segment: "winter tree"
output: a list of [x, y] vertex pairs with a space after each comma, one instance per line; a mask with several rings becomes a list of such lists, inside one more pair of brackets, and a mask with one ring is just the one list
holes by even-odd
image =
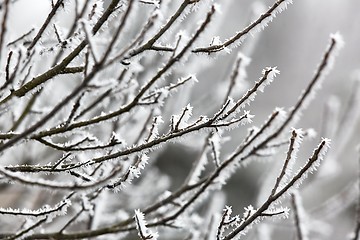
[[[318, 64], [308, 71], [313, 76], [304, 80], [307, 84], [289, 108], [287, 98], [283, 97], [284, 106], [271, 106], [269, 116], [262, 118], [253, 113], [254, 104], [268, 106], [257, 98], [288, 70], [264, 65], [255, 78], [247, 71], [257, 61], [254, 55], [263, 30], [271, 27], [287, 8], [296, 8], [296, 0], [268, 1], [268, 8], [262, 3], [246, 4], [247, 14], [231, 25], [226, 11], [240, 4], [236, 1], [196, 0], [65, 0], [39, 1], [2, 0], [0, 4], [0, 171], [0, 235], [2, 239], [210, 239], [218, 240], [243, 239], [289, 239], [289, 234], [299, 239], [328, 239], [332, 223], [321, 217], [323, 213], [334, 213], [345, 208], [353, 209], [358, 197], [358, 180], [354, 179], [341, 193], [330, 196], [324, 204], [312, 204], [310, 210], [303, 202], [303, 195], [316, 198], [328, 176], [339, 176], [339, 160], [358, 121], [360, 99], [359, 80], [355, 81], [349, 104], [340, 105], [338, 98], [332, 97], [322, 109], [324, 118], [315, 130], [302, 125], [303, 111], [314, 103], [326, 80], [336, 66], [337, 57], [344, 45], [343, 36], [334, 28], [328, 39], [319, 40], [323, 44], [323, 55], [316, 55]], [[229, 206], [224, 188], [235, 175], [255, 163], [263, 170], [257, 198], [241, 212], [237, 206]], [[184, 154], [176, 157], [189, 166], [178, 187], [170, 187], [175, 176], [167, 173], [157, 160], [164, 150], [180, 144], [192, 149], [196, 156], [189, 160]], [[11, 27], [27, 13], [34, 19], [38, 16], [23, 7], [45, 9], [40, 22], [27, 24], [24, 29]], [[217, 59], [229, 59], [230, 65], [221, 68], [227, 73], [220, 80], [205, 71], [218, 68]], [[349, 232], [351, 239], [359, 239], [360, 217], [351, 215]], [[177, 162], [169, 157], [166, 166], [177, 173]], [[236, 26], [230, 35], [223, 37], [222, 27]], [[312, 145], [312, 152], [306, 153], [301, 147], [305, 142]], [[280, 87], [283, 92], [295, 86], [289, 84]], [[243, 188], [237, 186], [237, 194], [242, 195]], [[286, 62], [297, 56], [289, 54]], [[269, 163], [275, 167], [269, 170]]]

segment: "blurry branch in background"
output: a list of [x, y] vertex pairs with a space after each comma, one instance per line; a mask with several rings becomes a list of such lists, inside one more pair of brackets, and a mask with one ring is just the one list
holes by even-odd
[[[2, 52], [4, 41], [5, 36], [7, 29], [7, 21], [8, 17], [9, 7], [10, 0], [5, 0], [4, 3], [1, 4], [2, 14], [1, 28], [0, 35], [0, 60], [2, 56]], [[4, 11], [3, 9], [4, 7]]]
[[308, 233], [306, 229], [303, 208], [301, 201], [301, 198], [298, 193], [293, 192], [292, 194], [291, 192], [291, 202], [293, 210], [295, 226], [296, 230], [296, 239], [299, 240], [305, 240], [309, 239], [308, 237]]
[[[293, 1], [278, 0], [246, 27], [224, 42], [208, 33], [219, 18], [218, 11], [222, 4], [216, 5], [206, 0], [162, 1], [112, 0], [106, 4], [102, 1], [57, 1], [51, 3], [51, 9], [42, 25], [30, 29], [11, 40], [7, 27], [8, 15], [16, 1], [1, 2], [0, 79], [0, 178], [4, 192], [11, 191], [11, 183], [19, 189], [17, 200], [8, 206], [0, 206], [0, 237], [6, 239], [75, 239], [99, 237], [122, 239], [131, 238], [135, 232], [140, 239], [166, 238], [169, 234], [188, 239], [238, 239], [249, 231], [251, 227], [267, 219], [287, 218], [291, 210], [280, 201], [300, 186], [305, 179], [318, 168], [330, 145], [330, 139], [322, 138], [307, 161], [301, 166], [295, 163], [302, 140], [311, 137], [310, 132], [294, 128], [304, 110], [314, 98], [343, 44], [340, 34], [332, 34], [327, 48], [313, 77], [296, 102], [288, 111], [276, 107], [260, 127], [252, 125], [253, 116], [248, 109], [257, 97], [281, 72], [275, 67], [264, 67], [259, 79], [251, 84], [246, 92], [238, 89], [246, 75], [246, 68], [250, 63], [249, 57], [238, 51], [228, 74], [225, 91], [217, 90], [221, 98], [214, 106], [211, 114], [203, 115], [204, 109], [194, 109], [192, 102], [180, 107], [170, 101], [179, 92], [191, 90], [192, 84], [198, 82], [197, 75], [203, 69], [201, 53], [217, 57], [217, 52], [230, 53], [250, 36], [261, 31]], [[232, 216], [232, 208], [225, 205], [222, 188], [236, 172], [254, 159], [278, 157], [278, 152], [287, 146], [284, 159], [270, 190], [266, 190], [266, 198], [256, 206], [247, 206], [242, 216]], [[168, 182], [171, 177], [161, 173], [155, 164], [159, 148], [185, 139], [196, 147], [201, 142], [199, 153], [182, 185], [170, 192]], [[307, 233], [304, 229], [299, 194], [292, 194], [291, 199], [298, 239], [307, 239]], [[243, 130], [251, 124], [244, 139], [233, 139], [237, 146], [227, 154], [222, 147], [230, 140], [229, 132], [236, 128]], [[348, 112], [356, 113], [358, 94], [353, 94]], [[72, 21], [66, 29], [62, 24], [63, 16], [72, 11]], [[337, 124], [335, 120], [323, 128], [332, 129]], [[200, 206], [208, 206], [209, 212], [201, 212]], [[333, 129], [331, 136], [343, 135]], [[332, 115], [336, 114], [329, 106], [328, 112]], [[211, 42], [210, 46], [203, 47], [205, 42]], [[342, 120], [353, 126], [355, 122]], [[253, 45], [246, 50], [250, 55]], [[184, 30], [174, 34], [180, 28]]]

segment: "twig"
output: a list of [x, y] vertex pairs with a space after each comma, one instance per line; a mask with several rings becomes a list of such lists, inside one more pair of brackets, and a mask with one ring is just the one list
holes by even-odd
[[2, 6], [4, 5], [4, 12], [3, 17], [1, 23], [0, 41], [0, 58], [1, 58], [3, 46], [5, 38], [5, 36], [7, 29], [7, 23], [9, 10], [9, 6], [10, 0], [4, 0], [4, 2]]
[[298, 194], [292, 193], [291, 194], [291, 204], [294, 211], [294, 215], [295, 225], [297, 240], [304, 240], [308, 239], [305, 229], [304, 222], [305, 221], [303, 218], [301, 210], [302, 206], [300, 206], [300, 201]]
[[207, 47], [197, 48], [192, 50], [193, 53], [207, 53], [209, 54], [213, 52], [217, 52], [220, 51], [233, 44], [237, 41], [241, 42], [244, 41], [248, 34], [252, 34], [252, 32], [257, 32], [266, 27], [271, 20], [275, 17], [277, 13], [282, 11], [287, 8], [287, 4], [292, 3], [292, 0], [278, 0], [263, 14], [255, 21], [248, 26], [243, 30], [238, 33], [234, 36], [225, 41], [224, 43]]
[[[0, 146], [0, 152], [11, 146], [20, 140], [33, 132], [39, 128], [43, 125], [50, 119], [64, 106], [73, 98], [80, 92], [82, 91], [84, 87], [88, 84], [101, 68], [101, 66], [104, 62], [106, 58], [102, 58], [98, 64], [94, 66], [92, 70], [78, 87], [77, 87], [63, 100], [59, 103], [46, 115], [39, 121], [30, 127], [22, 133], [11, 139], [4, 144]], [[85, 47], [85, 41], [83, 41], [77, 48], [80, 52], [83, 47]], [[111, 49], [112, 45], [115, 41], [118, 36], [116, 34], [109, 46], [109, 49]], [[124, 20], [123, 22], [118, 29], [118, 33], [120, 32], [122, 27], [120, 27], [124, 24]], [[129, 12], [131, 8], [131, 4], [128, 8], [128, 12]], [[75, 49], [72, 53], [72, 54], [76, 53]], [[103, 23], [101, 23], [100, 27]], [[109, 51], [105, 52], [108, 53]]]
[[[73, 51], [58, 64], [53, 67], [44, 73], [34, 78], [28, 82], [20, 88], [14, 91], [6, 97], [0, 101], [0, 105], [1, 105], [9, 101], [13, 96], [21, 97], [23, 96], [33, 89], [40, 85], [44, 83], [55, 76], [61, 73], [74, 58], [78, 56], [81, 51], [86, 47], [87, 43], [86, 41], [82, 41]], [[105, 23], [118, 4], [120, 0], [112, 0], [107, 9], [94, 26], [92, 30], [92, 34], [96, 34], [104, 23]]]
[[54, 17], [60, 6], [62, 6], [63, 2], [63, 0], [57, 0], [56, 4], [52, 7], [52, 10], [51, 10], [43, 24], [34, 38], [30, 44], [27, 49], [29, 53], [31, 51], [36, 44], [40, 39], [45, 30], [50, 23], [53, 17]]
[[36, 30], [33, 28], [26, 33], [21, 36], [13, 41], [12, 41], [7, 44], [7, 48], [8, 47], [15, 44], [20, 41], [24, 39], [28, 36], [33, 32]]

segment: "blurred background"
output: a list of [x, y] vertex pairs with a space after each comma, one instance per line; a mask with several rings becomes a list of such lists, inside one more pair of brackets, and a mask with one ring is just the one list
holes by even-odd
[[[312, 127], [319, 135], [313, 140], [304, 142], [298, 157], [300, 163], [306, 161], [322, 135], [325, 123], [328, 117], [325, 113], [326, 105], [330, 103], [330, 109], [338, 113], [337, 123], [350, 123], [346, 125], [340, 125], [333, 135], [323, 137], [334, 137], [330, 156], [331, 162], [328, 166], [332, 171], [309, 179], [304, 185], [301, 192], [306, 210], [315, 215], [318, 206], [356, 181], [358, 173], [358, 154], [355, 148], [360, 141], [360, 122], [356, 112], [348, 117], [353, 121], [342, 120], [342, 116], [347, 116], [349, 102], [354, 91], [354, 79], [360, 66], [360, 16], [359, 12], [360, 2], [356, 0], [341, 1], [337, 0], [294, 0], [294, 4], [289, 6], [287, 10], [280, 14], [260, 33], [247, 39], [241, 47], [235, 49], [228, 55], [221, 55], [216, 59], [210, 60], [212, 64], [204, 63], [204, 68], [197, 72], [199, 82], [187, 96], [178, 94], [177, 98], [180, 108], [190, 101], [194, 106], [195, 112], [201, 113], [212, 112], [217, 106], [212, 105], [216, 100], [216, 86], [224, 84], [238, 51], [242, 51], [252, 59], [247, 71], [246, 85], [249, 86], [261, 76], [261, 70], [267, 66], [277, 66], [281, 73], [270, 86], [266, 88], [265, 93], [258, 95], [256, 101], [248, 108], [255, 116], [253, 124], [259, 126], [276, 107], [287, 109], [292, 106], [311, 79], [329, 43], [329, 35], [339, 31], [344, 38], [345, 46], [341, 51], [331, 72], [326, 76], [322, 89], [318, 91], [317, 96], [304, 113], [302, 118], [296, 127], [306, 129]], [[273, 177], [285, 155], [283, 149], [273, 160], [256, 161], [239, 170], [225, 188], [227, 195], [226, 204], [232, 205], [236, 213], [242, 213], [243, 208], [251, 204], [256, 206], [259, 194], [269, 189], [260, 188], [264, 182]], [[218, 1], [222, 8], [222, 14], [217, 23], [217, 30], [212, 31], [223, 40], [232, 36], [238, 31], [243, 29], [254, 17], [256, 13], [272, 5], [274, 0], [255, 1], [251, 0]], [[184, 143], [167, 145], [157, 157], [159, 169], [173, 177], [172, 188], [180, 186], [199, 150]], [[9, 29], [14, 38], [30, 30], [31, 25], [39, 25], [45, 18], [49, 9], [49, 0], [26, 1], [20, 0], [14, 6], [13, 12], [18, 14], [10, 14]], [[354, 226], [355, 196], [349, 196], [348, 204], [335, 204], [336, 209], [329, 210], [335, 212], [340, 210], [336, 216], [323, 219], [336, 226], [331, 239], [344, 239]], [[223, 156], [237, 146], [247, 130], [242, 128], [231, 132], [232, 140], [226, 143]], [[320, 225], [330, 233], [331, 225]], [[358, 100], [354, 109], [360, 108]], [[317, 192], [314, 198], [314, 188]], [[282, 225], [285, 231], [286, 225]]]

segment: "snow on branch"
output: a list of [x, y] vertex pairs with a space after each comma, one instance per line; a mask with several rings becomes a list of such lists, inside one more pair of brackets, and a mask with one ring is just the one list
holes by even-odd
[[243, 30], [239, 32], [234, 36], [227, 40], [222, 43], [217, 42], [209, 47], [204, 47], [198, 48], [191, 50], [195, 53], [209, 53], [221, 51], [225, 49], [229, 46], [236, 45], [240, 45], [250, 34], [251, 36], [267, 27], [270, 22], [275, 18], [277, 14], [285, 10], [289, 4], [292, 4], [292, 0], [278, 0], [264, 13], [255, 21], [248, 26]]
[[280, 71], [276, 69], [278, 68], [276, 67], [268, 67], [264, 69], [263, 69], [262, 73], [263, 75], [255, 84], [252, 88], [247, 91], [239, 100], [232, 104], [233, 106], [229, 107], [230, 109], [224, 114], [222, 115], [217, 119], [222, 120], [227, 118], [231, 115], [237, 112], [239, 108], [243, 108], [247, 105], [251, 105], [250, 104], [255, 98], [257, 94], [257, 91], [263, 92], [266, 85], [267, 86], [268, 85], [273, 81], [277, 74], [280, 74]]
[[294, 211], [294, 216], [296, 231], [296, 235], [298, 240], [305, 240], [309, 239], [308, 234], [308, 232], [306, 224], [306, 218], [301, 199], [301, 197], [297, 191], [296, 191], [292, 193], [291, 194], [291, 204]]
[[6, 170], [2, 167], [0, 167], [0, 175], [2, 175], [3, 180], [6, 179], [25, 185], [45, 188], [51, 190], [51, 189], [66, 190], [76, 190], [80, 191], [98, 187], [103, 185], [107, 183], [111, 179], [117, 176], [122, 168], [120, 167], [116, 168], [107, 176], [102, 179], [97, 180], [89, 183], [65, 182], [58, 181], [54, 181], [38, 178], [33, 178], [26, 176], [21, 175], [18, 173], [14, 173], [10, 171]]
[[144, 214], [138, 209], [136, 210], [135, 211], [135, 219], [139, 237], [143, 240], [149, 240], [149, 239], [153, 240], [157, 240], [158, 238], [158, 234], [157, 232], [153, 232], [145, 225], [147, 225]]
[[274, 196], [274, 198], [278, 198], [294, 186], [296, 188], [298, 188], [301, 183], [306, 179], [309, 173], [312, 173], [317, 170], [321, 162], [324, 158], [326, 154], [330, 147], [331, 140], [326, 138], [323, 138], [317, 148], [315, 148], [313, 153], [311, 157], [308, 159], [307, 163], [294, 174], [287, 184], [278, 191]]
[[65, 215], [68, 208], [71, 204], [71, 202], [68, 198], [58, 203], [53, 207], [45, 206], [41, 208], [36, 210], [24, 209], [14, 209], [10, 208], [4, 209], [5, 208], [0, 208], [0, 214], [3, 215], [23, 216], [34, 217], [41, 217], [45, 216], [49, 217], [50, 213], [51, 214], [55, 215], [52, 217], [56, 217], [58, 215]]
[[295, 123], [301, 116], [302, 110], [306, 108], [315, 97], [316, 93], [321, 87], [322, 82], [325, 77], [331, 70], [334, 64], [336, 57], [341, 49], [345, 45], [342, 36], [338, 33], [330, 35], [330, 43], [322, 58], [322, 59], [311, 81], [306, 88], [302, 93], [295, 105], [293, 106], [285, 123], [284, 126], [287, 126], [290, 122]]
[[286, 185], [273, 195], [270, 195], [269, 197], [260, 207], [249, 212], [244, 219], [245, 220], [223, 239], [229, 240], [232, 239], [238, 239], [245, 232], [249, 230], [254, 223], [258, 223], [261, 217], [265, 217], [274, 216], [278, 214], [283, 215], [287, 218], [289, 210], [286, 208], [282, 210], [274, 210], [274, 204], [276, 204], [278, 199], [285, 196], [284, 194], [293, 188], [297, 188], [307, 176], [315, 170], [320, 163], [328, 149], [330, 144], [330, 139], [323, 139], [318, 146], [314, 151], [312, 155], [304, 166], [299, 169], [297, 173], [293, 175]]
[[290, 139], [290, 143], [288, 149], [286, 158], [283, 166], [279, 175], [277, 179], [274, 187], [272, 191], [271, 195], [275, 195], [278, 188], [285, 184], [287, 180], [291, 175], [292, 167], [293, 166], [296, 159], [297, 151], [298, 153], [299, 149], [303, 137], [302, 134], [302, 130], [300, 129], [293, 129], [292, 131], [292, 135]]

